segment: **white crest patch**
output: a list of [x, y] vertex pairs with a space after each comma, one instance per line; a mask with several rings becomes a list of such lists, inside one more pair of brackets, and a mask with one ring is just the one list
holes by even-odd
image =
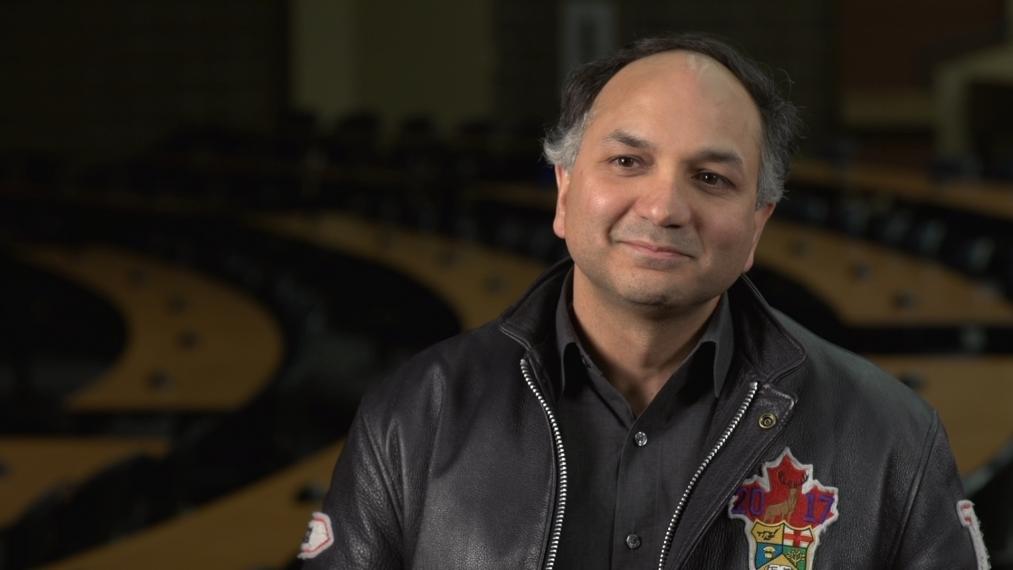
[[967, 528], [970, 533], [976, 556], [978, 570], [988, 570], [990, 567], [988, 556], [984, 541], [980, 528], [980, 524], [975, 512], [973, 502], [966, 500], [961, 500], [957, 502], [957, 511], [958, 517], [962, 525]]
[[314, 512], [307, 528], [298, 558], [303, 559], [310, 559], [315, 557], [334, 543], [331, 518], [326, 514], [319, 512]]

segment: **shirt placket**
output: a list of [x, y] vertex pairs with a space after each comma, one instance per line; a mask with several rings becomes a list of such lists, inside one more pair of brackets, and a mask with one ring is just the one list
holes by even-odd
[[615, 517], [612, 535], [613, 541], [611, 567], [615, 569], [649, 568], [660, 545], [660, 531], [657, 527], [658, 513], [657, 477], [661, 466], [660, 446], [651, 437], [659, 432], [650, 409], [629, 426], [617, 469]]

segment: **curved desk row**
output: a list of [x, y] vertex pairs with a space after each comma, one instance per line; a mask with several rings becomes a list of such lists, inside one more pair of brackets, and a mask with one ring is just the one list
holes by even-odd
[[916, 171], [890, 167], [866, 165], [850, 165], [846, 167], [838, 167], [827, 161], [806, 159], [793, 161], [789, 185], [817, 185], [843, 190], [856, 190], [890, 196], [910, 201], [1007, 220], [1013, 223], [1013, 186], [1005, 184], [957, 180], [944, 182], [935, 181], [927, 174]]
[[966, 324], [991, 325], [1013, 325], [1013, 305], [999, 293], [942, 265], [866, 242], [844, 238], [838, 234], [793, 223], [771, 220], [764, 232], [757, 251], [756, 263], [792, 278], [819, 295], [846, 324], [868, 326], [924, 326]]
[[[124, 318], [127, 332], [126, 343], [114, 364], [63, 402], [63, 408], [71, 413], [218, 412], [236, 410], [265, 386], [281, 362], [282, 334], [273, 317], [250, 297], [220, 282], [179, 267], [141, 255], [103, 246], [68, 248], [53, 246], [22, 246], [14, 251], [20, 259], [90, 289], [110, 302]], [[49, 493], [72, 492], [74, 487], [108, 467], [139, 453], [158, 457], [168, 452], [168, 442], [160, 439], [68, 436], [26, 437], [0, 437], [0, 529], [15, 523], [30, 505]]]
[[158, 457], [164, 455], [169, 447], [164, 440], [149, 438], [77, 437], [21, 437], [7, 436], [0, 438], [0, 528], [5, 528], [13, 523], [37, 500], [46, 494], [72, 489], [76, 484], [88, 479], [106, 467], [134, 455], [143, 454]]
[[948, 432], [959, 470], [965, 480], [979, 470], [987, 467], [1006, 446], [1013, 445], [1013, 356], [983, 356], [867, 355], [873, 362], [897, 377], [914, 380], [920, 395], [937, 410]]
[[298, 499], [309, 489], [327, 489], [332, 469], [344, 443], [340, 442], [301, 462], [220, 500], [114, 543], [70, 558], [47, 567], [51, 570], [68, 569], [138, 568], [175, 570], [181, 568], [278, 568], [286, 566], [298, 551], [311, 512], [317, 508], [318, 501], [307, 503]]
[[203, 275], [141, 255], [103, 245], [71, 249], [52, 246], [21, 247], [21, 258], [97, 292], [115, 306], [126, 320], [127, 344], [117, 361], [96, 380], [68, 398], [65, 408], [77, 412], [227, 411], [238, 408], [266, 384], [281, 363], [283, 342], [280, 327], [271, 315], [245, 293]]
[[439, 236], [421, 233], [363, 220], [343, 213], [330, 212], [315, 215], [295, 214], [264, 215], [250, 220], [254, 225], [283, 237], [298, 239], [322, 247], [340, 250], [344, 254], [360, 257], [404, 273], [445, 299], [457, 314], [464, 329], [472, 329], [494, 318], [512, 302], [517, 299], [543, 270], [541, 264], [518, 256]]

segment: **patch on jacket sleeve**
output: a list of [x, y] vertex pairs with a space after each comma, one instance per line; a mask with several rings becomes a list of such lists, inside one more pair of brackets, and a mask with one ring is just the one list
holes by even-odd
[[750, 549], [749, 570], [815, 570], [815, 556], [822, 534], [838, 517], [838, 488], [823, 485], [813, 477], [813, 465], [799, 463], [787, 446], [777, 459], [763, 464], [760, 474], [746, 480], [737, 488], [729, 504], [728, 512], [730, 517], [744, 521], [744, 530]]
[[331, 519], [327, 514], [319, 512], [314, 512], [306, 530], [298, 558], [303, 559], [310, 559], [315, 557], [334, 543]]
[[977, 561], [977, 568], [980, 570], [988, 570], [990, 567], [988, 556], [980, 526], [979, 520], [976, 515], [973, 502], [966, 500], [961, 500], [957, 502], [957, 513], [962, 525], [967, 528], [970, 533]]

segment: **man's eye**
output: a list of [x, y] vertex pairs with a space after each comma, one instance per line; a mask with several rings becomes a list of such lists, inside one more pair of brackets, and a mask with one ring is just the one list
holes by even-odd
[[724, 177], [712, 172], [702, 172], [697, 175], [697, 179], [709, 186], [721, 186], [730, 185], [729, 181]]
[[639, 165], [639, 162], [637, 158], [630, 156], [621, 156], [613, 158], [613, 163], [620, 167], [624, 169], [633, 168]]

